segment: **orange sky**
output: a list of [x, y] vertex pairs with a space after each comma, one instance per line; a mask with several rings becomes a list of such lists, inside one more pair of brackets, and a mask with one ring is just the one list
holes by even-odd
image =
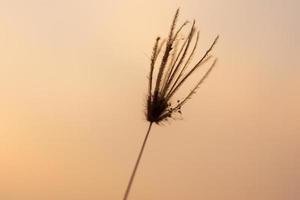
[[64, 0], [12, 0], [0, 2], [0, 111], [0, 200], [116, 200], [121, 199], [147, 127], [143, 114], [149, 63], [154, 40], [157, 35], [166, 36], [174, 13], [177, 7], [181, 6], [180, 21], [196, 19], [200, 32], [200, 50], [204, 51], [218, 33], [221, 37], [213, 53], [220, 59], [216, 69], [194, 97], [183, 109], [183, 120], [171, 121], [164, 126], [154, 126], [130, 195], [131, 200], [185, 199], [226, 200], [277, 200], [300, 199], [300, 150], [300, 89], [300, 62], [297, 56], [300, 50], [299, 2], [295, 0], [266, 0], [260, 1], [232, 0], [228, 1], [164, 0], [141, 1], [133, 0]]

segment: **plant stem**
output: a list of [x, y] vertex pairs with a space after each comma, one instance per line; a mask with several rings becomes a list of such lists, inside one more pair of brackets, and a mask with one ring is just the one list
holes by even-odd
[[129, 195], [132, 184], [140, 161], [146, 144], [152, 125], [152, 122], [150, 122], [147, 132], [145, 137], [141, 148], [136, 162], [132, 173], [126, 189], [126, 191], [124, 195], [123, 200], [127, 200], [127, 199]]

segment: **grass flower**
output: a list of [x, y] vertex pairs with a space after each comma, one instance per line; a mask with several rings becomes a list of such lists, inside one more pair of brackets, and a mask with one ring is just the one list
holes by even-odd
[[182, 100], [173, 101], [174, 96], [190, 76], [195, 73], [198, 68], [209, 61], [212, 57], [210, 53], [218, 40], [219, 36], [216, 37], [210, 46], [202, 56], [193, 65], [191, 63], [197, 47], [199, 38], [199, 31], [196, 30], [195, 23], [195, 19], [192, 23], [187, 35], [184, 39], [180, 38], [181, 33], [185, 27], [190, 23], [185, 21], [177, 30], [176, 25], [179, 13], [179, 8], [177, 10], [173, 20], [167, 40], [162, 40], [158, 36], [155, 42], [151, 59], [148, 88], [146, 111], [145, 113], [147, 121], [149, 121], [149, 127], [129, 181], [123, 200], [127, 200], [135, 175], [137, 169], [141, 158], [153, 123], [159, 124], [162, 122], [174, 117], [177, 113], [181, 114], [181, 108], [196, 92], [199, 87], [210, 74], [216, 63], [217, 59], [214, 59], [212, 63], [208, 69], [186, 96], [182, 98]]

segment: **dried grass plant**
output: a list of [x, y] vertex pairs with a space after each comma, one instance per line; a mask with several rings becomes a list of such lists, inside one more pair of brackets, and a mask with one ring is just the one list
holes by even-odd
[[176, 31], [176, 24], [179, 13], [179, 9], [177, 9], [170, 30], [168, 38], [162, 41], [158, 36], [155, 42], [151, 59], [149, 78], [147, 100], [145, 113], [147, 121], [149, 121], [149, 126], [144, 140], [124, 195], [122, 200], [127, 200], [141, 158], [153, 123], [159, 124], [162, 122], [174, 117], [177, 113], [181, 114], [181, 108], [196, 92], [199, 87], [209, 75], [217, 62], [217, 58], [213, 60], [208, 69], [191, 90], [181, 101], [177, 100], [175, 104], [171, 101], [175, 94], [192, 74], [201, 66], [209, 61], [212, 57], [210, 54], [217, 41], [219, 36], [216, 37], [210, 46], [197, 62], [192, 65], [191, 63], [197, 47], [199, 38], [199, 31], [196, 30], [195, 23], [195, 19], [192, 23], [187, 35], [183, 40], [179, 37], [185, 27], [190, 23], [185, 21]]

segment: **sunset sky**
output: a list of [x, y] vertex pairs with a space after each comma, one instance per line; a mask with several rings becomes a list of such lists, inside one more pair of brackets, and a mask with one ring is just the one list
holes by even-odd
[[[180, 6], [179, 23], [195, 19], [200, 32], [199, 55], [207, 49], [217, 34], [221, 37], [212, 53], [219, 59], [216, 68], [191, 100], [182, 108], [183, 120], [170, 121], [161, 126], [154, 125], [130, 195], [131, 200], [300, 200], [300, 42], [300, 0], [212, 0], [208, 1], [194, 0], [153, 0], [149, 1], [129, 0], [0, 0], [0, 200], [121, 200], [148, 125], [144, 116], [147, 81], [152, 47], [157, 36], [166, 37], [174, 14]], [[192, 80], [199, 80], [196, 73]]]

